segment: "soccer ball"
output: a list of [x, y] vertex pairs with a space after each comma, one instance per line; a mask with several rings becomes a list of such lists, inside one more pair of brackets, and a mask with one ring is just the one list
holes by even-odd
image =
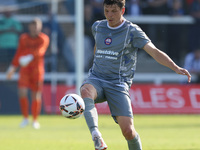
[[68, 94], [64, 96], [60, 101], [60, 106], [59, 108], [62, 115], [67, 118], [74, 119], [75, 119], [81, 116], [83, 113], [85, 109], [85, 105], [83, 100], [79, 95], [75, 94]]

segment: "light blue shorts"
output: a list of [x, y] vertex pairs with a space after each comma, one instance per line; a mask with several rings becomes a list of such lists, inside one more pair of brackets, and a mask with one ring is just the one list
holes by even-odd
[[113, 84], [113, 83], [102, 80], [90, 78], [89, 78], [84, 81], [83, 85], [86, 84], [90, 84], [94, 86], [97, 92], [97, 98], [95, 99], [95, 103], [101, 103], [105, 101], [107, 101], [112, 116], [116, 123], [117, 123], [116, 116], [127, 116], [133, 118], [132, 108], [131, 106], [131, 102], [129, 94], [129, 90], [128, 86], [122, 86]]

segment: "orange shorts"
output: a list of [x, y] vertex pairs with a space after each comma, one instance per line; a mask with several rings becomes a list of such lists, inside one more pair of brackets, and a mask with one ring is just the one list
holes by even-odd
[[33, 91], [42, 91], [43, 84], [44, 80], [44, 74], [42, 73], [43, 74], [39, 73], [35, 73], [31, 72], [31, 73], [20, 72], [18, 83], [18, 87], [22, 88], [23, 87], [31, 89]]

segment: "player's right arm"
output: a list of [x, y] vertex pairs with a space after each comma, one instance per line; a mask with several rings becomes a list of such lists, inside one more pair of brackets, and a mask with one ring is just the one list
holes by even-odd
[[20, 57], [24, 55], [25, 55], [25, 45], [24, 47], [26, 40], [27, 42], [26, 38], [27, 40], [26, 35], [27, 34], [22, 34], [20, 37], [18, 47], [15, 55], [13, 59], [11, 64], [16, 67], [20, 66], [19, 61]]
[[24, 37], [25, 36], [20, 36], [18, 47], [15, 55], [8, 69], [6, 74], [6, 78], [10, 80], [16, 71], [19, 65], [19, 59], [22, 54], [23, 50], [22, 52], [23, 48], [23, 45], [24, 41], [23, 43]]

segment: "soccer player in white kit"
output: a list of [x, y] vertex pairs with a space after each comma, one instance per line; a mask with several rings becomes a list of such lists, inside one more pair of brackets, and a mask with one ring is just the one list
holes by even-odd
[[185, 75], [188, 77], [188, 83], [191, 79], [191, 75], [187, 70], [178, 66], [170, 59], [168, 55], [155, 47], [143, 31], [137, 25], [130, 22], [123, 17], [125, 10], [125, 0], [104, 0], [103, 4], [104, 8], [104, 14], [106, 18], [105, 20], [97, 21], [92, 25], [92, 30], [95, 41], [95, 54], [92, 68], [90, 69], [88, 78], [84, 82], [81, 88], [81, 95], [85, 103], [85, 109], [84, 116], [94, 142], [95, 150], [105, 150], [107, 147], [98, 128], [98, 115], [94, 104], [107, 101], [113, 118], [119, 125], [123, 135], [127, 141], [129, 150], [141, 150], [142, 146], [139, 135], [134, 128], [133, 119], [133, 115], [131, 106], [131, 102], [129, 94], [129, 89], [132, 83], [133, 78], [136, 65], [137, 53], [138, 49], [143, 49], [159, 63], [173, 70], [178, 74]]

